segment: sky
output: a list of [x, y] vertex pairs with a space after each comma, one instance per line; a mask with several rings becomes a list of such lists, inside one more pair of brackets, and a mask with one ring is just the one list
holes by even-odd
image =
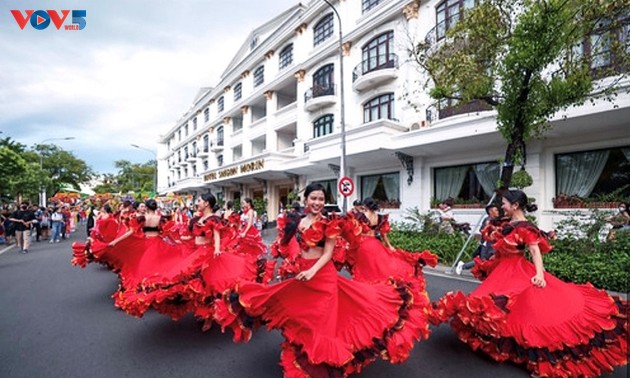
[[[97, 173], [116, 173], [115, 160], [125, 160], [135, 163], [145, 163], [155, 158], [159, 136], [169, 131], [190, 106], [199, 88], [215, 86], [228, 64], [251, 31], [293, 6], [300, 0], [236, 0], [224, 1], [202, 0], [0, 0], [0, 130], [2, 139], [8, 137], [29, 147], [43, 142], [52, 143], [82, 159]], [[19, 10], [22, 16], [29, 10], [86, 10], [85, 28], [81, 30], [58, 30], [52, 23], [43, 30], [37, 30], [27, 23], [22, 30], [10, 10]], [[72, 25], [71, 13], [62, 25]]]

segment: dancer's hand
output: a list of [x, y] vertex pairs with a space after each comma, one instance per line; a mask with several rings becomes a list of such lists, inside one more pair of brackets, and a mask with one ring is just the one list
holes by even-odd
[[531, 281], [534, 286], [538, 287], [543, 288], [546, 286], [546, 282], [542, 273], [538, 274], [537, 274], [531, 278]]
[[315, 273], [310, 269], [309, 269], [305, 271], [302, 271], [296, 275], [296, 279], [302, 281], [307, 281], [311, 279], [314, 275]]

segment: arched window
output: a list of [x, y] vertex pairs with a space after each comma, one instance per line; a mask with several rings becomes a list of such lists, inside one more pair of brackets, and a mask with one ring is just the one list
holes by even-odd
[[313, 76], [313, 86], [312, 93], [313, 97], [317, 97], [327, 95], [334, 95], [334, 64], [329, 64], [324, 66], [315, 72]]
[[439, 40], [444, 38], [448, 30], [454, 27], [461, 18], [464, 11], [468, 9], [473, 8], [476, 4], [476, 0], [446, 0], [436, 6], [436, 25], [437, 39]]
[[333, 13], [330, 13], [322, 18], [314, 27], [314, 46], [318, 45], [327, 39], [331, 37], [334, 31], [334, 26]]
[[219, 126], [217, 129], [217, 145], [219, 146], [223, 146], [224, 144], [224, 130], [223, 126]]
[[217, 101], [217, 110], [219, 113], [224, 111], [224, 96], [221, 96]]
[[364, 104], [364, 123], [374, 121], [380, 119], [394, 119], [394, 93], [388, 93], [377, 97], [371, 100]]
[[334, 118], [333, 114], [326, 114], [313, 122], [313, 138], [317, 138], [325, 135], [333, 133], [333, 128]]
[[393, 53], [394, 45], [394, 35], [393, 31], [388, 31], [370, 40], [362, 49], [362, 68], [363, 74], [373, 71], [385, 68], [393, 68], [394, 66], [395, 58]]
[[293, 60], [293, 44], [289, 44], [289, 45], [282, 49], [279, 55], [279, 69], [281, 70], [287, 67], [292, 64]]
[[264, 65], [260, 65], [254, 72], [253, 81], [254, 87], [256, 87], [264, 83]]
[[237, 101], [241, 99], [242, 97], [242, 83], [238, 82], [234, 87], [234, 101]]

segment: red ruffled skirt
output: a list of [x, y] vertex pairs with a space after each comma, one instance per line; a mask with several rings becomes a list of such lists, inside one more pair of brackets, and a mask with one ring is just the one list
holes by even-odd
[[[238, 288], [239, 302], [247, 316], [259, 319], [270, 329], [280, 329], [287, 341], [282, 347], [281, 363], [287, 377], [327, 377], [336, 375], [343, 376], [357, 372], [380, 355], [394, 362], [402, 362], [407, 358], [416, 340], [428, 336], [428, 324], [414, 321], [427, 316], [418, 308], [413, 306], [413, 297], [408, 288], [393, 281], [386, 283], [368, 284], [350, 280], [338, 275], [333, 263], [329, 262], [310, 280], [305, 282], [291, 279], [272, 285], [245, 283]], [[317, 260], [298, 259], [300, 270], [305, 270], [312, 266]], [[256, 323], [249, 318], [248, 324]]]
[[461, 340], [467, 343], [475, 350], [481, 350], [497, 361], [509, 360], [526, 365], [527, 369], [540, 376], [547, 377], [594, 377], [613, 370], [617, 366], [627, 364], [628, 352], [628, 309], [627, 302], [613, 297], [589, 284], [581, 285], [564, 282], [545, 272], [546, 288], [534, 287], [530, 280], [535, 274], [535, 266], [522, 255], [497, 257], [492, 272], [482, 284], [467, 297], [460, 292], [449, 293], [435, 304], [436, 322], [451, 319], [451, 326]]
[[349, 265], [354, 279], [359, 281], [368, 282], [381, 282], [391, 278], [400, 278], [405, 279], [418, 277], [424, 281], [422, 277], [421, 270], [423, 265], [428, 265], [435, 266], [437, 263], [437, 257], [428, 251], [424, 251], [420, 253], [411, 253], [403, 250], [397, 249], [393, 251], [385, 246], [382, 242], [375, 237], [371, 236], [364, 236], [359, 244], [357, 248], [349, 249], [347, 259]]

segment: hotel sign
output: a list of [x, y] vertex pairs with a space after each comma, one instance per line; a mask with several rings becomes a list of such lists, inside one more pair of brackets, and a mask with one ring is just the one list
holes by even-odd
[[238, 166], [231, 167], [209, 173], [204, 176], [204, 181], [211, 181], [225, 178], [235, 176], [235, 175], [248, 173], [264, 169], [264, 159], [261, 159], [242, 164]]

